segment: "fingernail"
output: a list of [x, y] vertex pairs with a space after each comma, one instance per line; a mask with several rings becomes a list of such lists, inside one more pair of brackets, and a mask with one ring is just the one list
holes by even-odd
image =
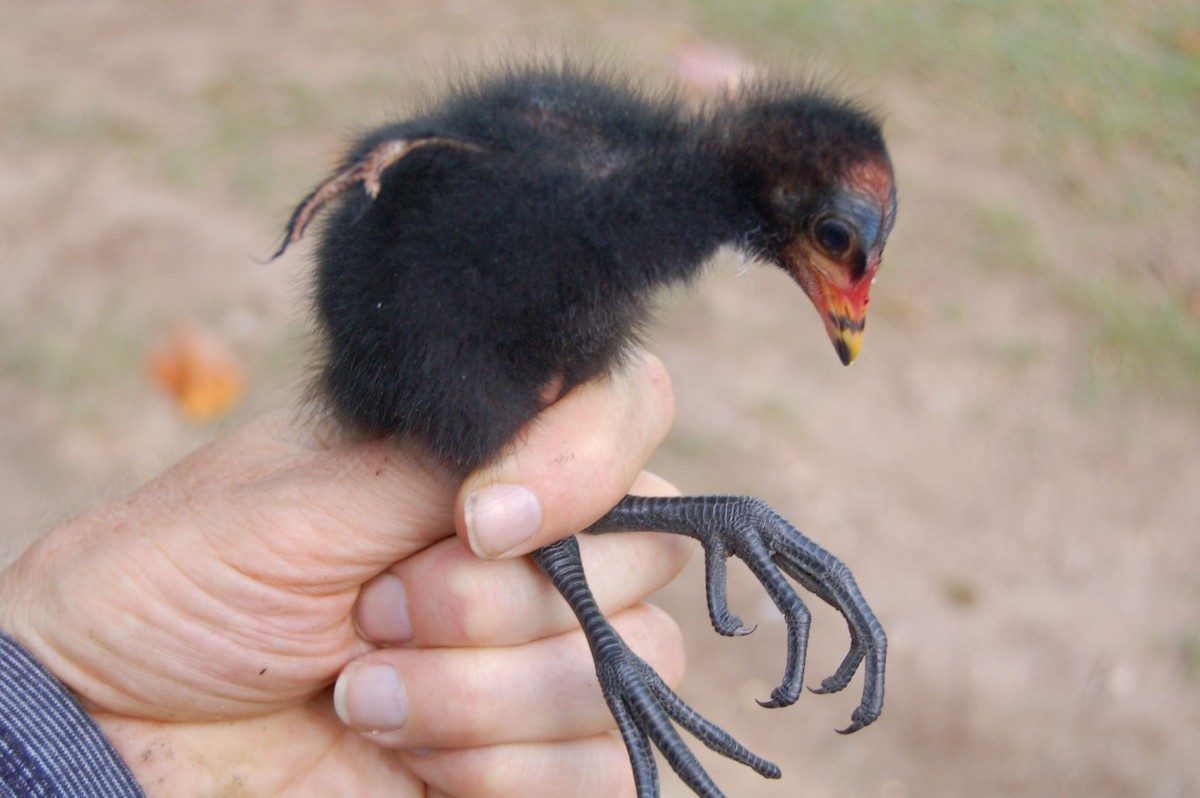
[[504, 554], [533, 537], [540, 530], [543, 519], [543, 510], [536, 496], [524, 486], [513, 484], [495, 484], [468, 496], [464, 504], [466, 527], [471, 548], [480, 557], [493, 558]]
[[361, 731], [390, 731], [402, 728], [407, 720], [407, 697], [399, 673], [389, 665], [377, 663], [362, 663], [349, 665], [338, 678], [334, 692], [334, 705], [336, 713], [345, 724]]
[[361, 590], [354, 610], [354, 621], [363, 637], [375, 643], [397, 644], [410, 641], [414, 635], [409, 615], [406, 590], [402, 579], [390, 573], [385, 572], [366, 583]]

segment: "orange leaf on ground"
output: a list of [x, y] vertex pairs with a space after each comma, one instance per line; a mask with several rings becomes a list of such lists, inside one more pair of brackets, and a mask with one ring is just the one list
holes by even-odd
[[171, 327], [161, 338], [148, 356], [148, 372], [154, 384], [169, 395], [188, 419], [197, 422], [212, 420], [224, 414], [237, 404], [244, 392], [245, 374], [238, 357], [226, 343], [214, 334], [187, 322], [180, 322]]

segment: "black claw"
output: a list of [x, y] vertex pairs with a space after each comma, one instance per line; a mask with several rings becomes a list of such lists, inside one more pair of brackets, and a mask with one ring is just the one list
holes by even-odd
[[850, 725], [842, 729], [836, 730], [838, 734], [847, 735], [851, 734], [865, 727], [877, 719], [878, 715], [868, 716], [863, 713], [861, 707], [852, 713], [852, 721]]
[[722, 608], [714, 609], [710, 608], [710, 619], [715, 630], [723, 636], [735, 637], [748, 635], [756, 631], [757, 625], [746, 627], [740, 617], [733, 614]]
[[771, 698], [766, 701], [755, 700], [761, 707], [770, 709], [790, 706], [796, 702], [797, 696], [792, 694], [789, 690], [781, 686], [772, 691]]
[[712, 617], [711, 619], [715, 630], [720, 634], [726, 636], [739, 636], [747, 634], [753, 631], [753, 628], [747, 629], [740, 618], [734, 615], [726, 613], [723, 617]]
[[850, 680], [835, 673], [821, 682], [820, 686], [816, 687], [809, 687], [810, 691], [816, 694], [833, 694], [841, 691], [848, 685]]
[[823, 680], [819, 688], [809, 688], [813, 692], [819, 694], [829, 694], [841, 691], [850, 683], [864, 657], [864, 653], [857, 644], [852, 644], [852, 647], [835, 673]]

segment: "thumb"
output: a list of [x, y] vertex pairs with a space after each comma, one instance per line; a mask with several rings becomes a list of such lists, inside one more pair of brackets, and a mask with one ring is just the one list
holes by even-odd
[[514, 449], [500, 460], [469, 475], [458, 492], [455, 513], [457, 531], [479, 557], [493, 558], [521, 555], [584, 529], [614, 506], [630, 489], [647, 460], [668, 432], [673, 418], [673, 395], [664, 365], [654, 356], [640, 350], [634, 353], [622, 370], [579, 386], [542, 412], [525, 428]]

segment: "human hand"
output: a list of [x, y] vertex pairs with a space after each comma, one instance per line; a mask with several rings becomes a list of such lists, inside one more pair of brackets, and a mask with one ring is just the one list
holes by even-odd
[[[671, 487], [639, 470], [670, 424], [671, 392], [660, 363], [636, 357], [627, 372], [582, 386], [546, 410], [500, 462], [459, 482], [437, 467], [392, 443], [349, 444], [316, 436], [280, 414], [254, 423], [193, 454], [139, 491], [79, 518], [37, 543], [0, 578], [0, 628], [13, 635], [84, 701], [150, 794], [187, 795], [237, 789], [239, 794], [614, 795], [632, 791], [627, 758], [596, 685], [588, 648], [565, 604], [526, 559], [479, 560], [459, 540], [489, 551], [522, 552], [577, 531], [605, 512], [626, 492], [664, 493]], [[678, 632], [667, 616], [639, 602], [679, 572], [689, 551], [677, 536], [619, 534], [581, 540], [595, 594], [619, 631], [670, 682], [678, 680], [683, 662]], [[485, 487], [521, 485], [540, 500], [532, 508], [512, 499], [515, 489]], [[336, 705], [354, 732], [335, 716], [328, 687], [340, 672]]]

